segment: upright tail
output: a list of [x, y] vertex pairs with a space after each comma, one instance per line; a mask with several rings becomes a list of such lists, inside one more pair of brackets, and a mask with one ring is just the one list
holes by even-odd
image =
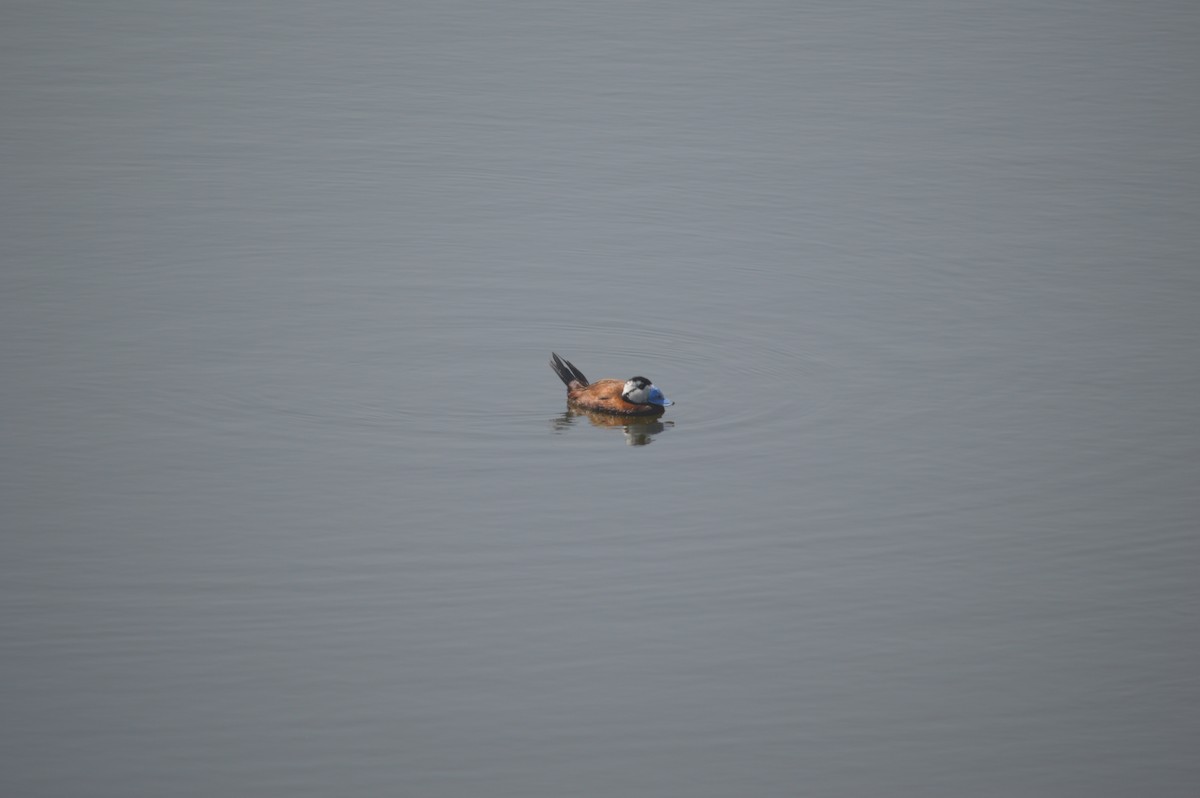
[[586, 387], [589, 383], [586, 377], [572, 364], [568, 361], [559, 357], [556, 353], [552, 353], [552, 358], [550, 365], [566, 386], [571, 387], [573, 382], [578, 383], [580, 387]]

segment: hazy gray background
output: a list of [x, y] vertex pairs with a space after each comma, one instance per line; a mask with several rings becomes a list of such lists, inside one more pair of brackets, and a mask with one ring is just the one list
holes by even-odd
[[[1193, 2], [384, 2], [145, 2], [9, 2], [0, 7], [0, 423], [0, 646], [4, 796], [178, 796], [1194, 796], [1200, 779], [1200, 6]], [[621, 429], [564, 414], [564, 390], [546, 364], [553, 348], [594, 378], [646, 374], [678, 402], [658, 424]]]

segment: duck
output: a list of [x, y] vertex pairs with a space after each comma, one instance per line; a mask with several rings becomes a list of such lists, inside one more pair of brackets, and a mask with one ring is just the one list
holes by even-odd
[[587, 411], [632, 416], [658, 415], [675, 403], [665, 397], [661, 390], [645, 377], [637, 376], [624, 380], [607, 378], [591, 383], [575, 365], [552, 352], [551, 367], [566, 386], [568, 405]]

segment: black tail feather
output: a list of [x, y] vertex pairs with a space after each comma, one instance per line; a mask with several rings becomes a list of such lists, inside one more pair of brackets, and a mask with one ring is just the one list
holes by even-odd
[[570, 386], [573, 381], [578, 383], [583, 387], [587, 386], [589, 382], [582, 372], [569, 362], [552, 352], [552, 358], [550, 365], [565, 385]]

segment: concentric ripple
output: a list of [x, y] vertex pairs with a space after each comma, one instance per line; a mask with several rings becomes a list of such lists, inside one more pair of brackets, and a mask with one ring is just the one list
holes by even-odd
[[502, 441], [547, 431], [550, 418], [566, 409], [563, 387], [547, 365], [551, 349], [572, 360], [592, 379], [643, 374], [653, 379], [676, 404], [665, 413], [673, 434], [722, 434], [817, 413], [832, 400], [827, 387], [833, 367], [781, 334], [694, 322], [659, 324], [630, 320], [613, 323], [547, 315], [536, 319], [516, 319], [499, 311], [490, 319], [476, 312], [469, 320], [462, 313], [435, 318], [427, 315], [368, 336], [360, 335], [323, 348], [293, 341], [281, 343], [281, 349], [231, 357], [225, 364], [209, 364], [208, 373], [159, 383], [158, 404], [181, 420], [236, 429], [247, 424], [268, 424], [280, 435], [373, 433], [399, 438], [440, 437], [450, 446], [456, 438]]

